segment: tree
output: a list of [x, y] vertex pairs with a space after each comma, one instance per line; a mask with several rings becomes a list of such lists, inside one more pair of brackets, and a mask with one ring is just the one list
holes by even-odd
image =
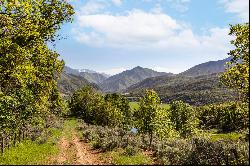
[[[63, 67], [64, 63], [56, 58], [60, 55], [49, 49], [47, 45], [48, 42], [53, 42], [57, 36], [56, 33], [60, 28], [62, 23], [70, 21], [74, 12], [72, 6], [64, 0], [1, 0], [0, 3], [0, 108], [1, 106], [0, 113], [0, 130], [8, 129], [6, 125], [14, 128], [21, 127], [35, 119], [43, 120], [48, 114], [53, 113], [52, 109], [59, 106], [62, 102], [61, 97], [58, 93], [57, 88], [57, 80]], [[3, 124], [9, 122], [11, 124]]]
[[189, 136], [194, 133], [196, 128], [198, 124], [198, 119], [195, 114], [193, 107], [188, 104], [181, 101], [173, 101], [170, 106], [169, 113], [170, 118], [172, 123], [173, 123], [174, 128], [178, 133], [179, 131], [180, 136], [185, 137]]
[[69, 105], [71, 112], [73, 116], [81, 118], [87, 123], [98, 125], [107, 126], [121, 126], [122, 123], [124, 119], [124, 116], [121, 110], [115, 105], [110, 101], [105, 101], [104, 97], [99, 93], [93, 90], [90, 86], [86, 86], [79, 90], [74, 93], [70, 101]]
[[249, 23], [244, 24], [230, 25], [230, 31], [229, 35], [235, 36], [236, 38], [230, 42], [235, 46], [235, 49], [230, 51], [228, 54], [232, 56], [231, 60], [228, 64], [228, 66], [226, 70], [221, 76], [221, 82], [230, 88], [234, 89], [241, 95], [241, 99], [246, 100], [248, 100], [249, 92]]
[[178, 131], [177, 133], [174, 127], [174, 122], [171, 121], [170, 116], [170, 112], [167, 110], [163, 108], [160, 108], [156, 110], [156, 115], [153, 121], [154, 132], [155, 132], [158, 137], [162, 140], [166, 138], [173, 138], [178, 137]]
[[146, 90], [146, 91], [145, 95], [141, 98], [140, 99], [140, 105], [139, 109], [135, 112], [135, 117], [136, 117], [138, 122], [137, 125], [139, 132], [144, 134], [148, 133], [150, 137], [150, 147], [152, 142], [153, 129], [154, 129], [153, 125], [153, 121], [156, 115], [156, 111], [159, 109], [160, 99], [157, 94], [154, 90]]
[[104, 96], [106, 102], [110, 102], [111, 104], [119, 109], [123, 115], [124, 119], [123, 120], [122, 125], [124, 129], [129, 129], [131, 125], [132, 116], [132, 112], [129, 105], [129, 102], [127, 98], [119, 94], [115, 93], [111, 94], [106, 94], [105, 97]]

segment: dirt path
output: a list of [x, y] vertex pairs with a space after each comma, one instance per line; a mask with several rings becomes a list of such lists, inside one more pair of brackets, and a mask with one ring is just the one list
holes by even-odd
[[55, 156], [53, 163], [54, 164], [58, 164], [63, 165], [61, 164], [80, 165], [106, 165], [100, 159], [100, 155], [101, 155], [97, 150], [93, 150], [90, 145], [90, 144], [83, 141], [79, 139], [79, 137], [75, 128], [72, 128], [71, 133], [70, 131], [70, 136], [67, 137], [67, 134], [64, 134], [61, 139], [59, 143], [59, 147], [60, 151], [58, 156]]

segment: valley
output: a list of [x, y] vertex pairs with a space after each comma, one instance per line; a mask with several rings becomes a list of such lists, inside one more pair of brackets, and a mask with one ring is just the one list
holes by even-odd
[[86, 0], [82, 1], [70, 0], [0, 0], [0, 165], [249, 165], [249, 6], [249, 2], [245, 0], [200, 1], [182, 0], [175, 1], [151, 0]]
[[[90, 85], [101, 91], [105, 93], [121, 93], [125, 94], [130, 97], [137, 97], [142, 95], [146, 89], [152, 89], [156, 91], [159, 95], [164, 103], [168, 103], [174, 100], [181, 100], [194, 105], [202, 105], [236, 100], [237, 96], [235, 92], [229, 90], [219, 82], [219, 75], [225, 70], [226, 66], [226, 62], [230, 61], [231, 57], [225, 59], [216, 61], [212, 61], [200, 64], [193, 67], [183, 72], [178, 74], [159, 72], [153, 71], [153, 70], [141, 67], [137, 67], [109, 77], [91, 70], [85, 70], [85, 72], [80, 72], [79, 73], [80, 69], [72, 69], [66, 66], [63, 70], [69, 75], [73, 75], [80, 80], [85, 79], [85, 82], [80, 83], [76, 86], [73, 79], [69, 78], [68, 80], [72, 80], [72, 83], [68, 82], [68, 83], [59, 82], [59, 85], [64, 85], [69, 88], [68, 93], [73, 93], [76, 89], [86, 85]], [[61, 91], [65, 91], [62, 86]]]

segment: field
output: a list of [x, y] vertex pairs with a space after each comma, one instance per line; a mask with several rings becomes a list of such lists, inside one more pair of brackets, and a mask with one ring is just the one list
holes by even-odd
[[[139, 102], [130, 102], [129, 104], [131, 109], [133, 110], [134, 109], [138, 109], [139, 107]], [[160, 104], [160, 107], [167, 109], [171, 108], [170, 107], [169, 104]]]

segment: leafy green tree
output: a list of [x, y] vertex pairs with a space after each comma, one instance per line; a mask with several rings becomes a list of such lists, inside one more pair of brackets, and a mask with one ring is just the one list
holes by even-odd
[[221, 82], [230, 88], [234, 89], [241, 95], [241, 99], [245, 100], [249, 100], [249, 47], [249, 23], [245, 23], [247, 24], [241, 24], [231, 25], [230, 31], [229, 35], [235, 36], [236, 38], [230, 42], [235, 46], [235, 49], [230, 51], [228, 54], [232, 56], [232, 60], [228, 63], [228, 67], [225, 72], [221, 75]]
[[129, 129], [131, 127], [132, 117], [132, 112], [129, 105], [129, 100], [125, 97], [119, 94], [115, 93], [111, 94], [106, 94], [105, 97], [105, 101], [108, 102], [112, 103], [112, 105], [116, 107], [120, 110], [123, 115], [124, 119], [122, 123], [123, 128], [125, 129]]
[[195, 131], [198, 124], [198, 119], [196, 116], [194, 108], [188, 104], [181, 101], [175, 101], [171, 103], [169, 111], [171, 122], [173, 123], [175, 131], [179, 132], [180, 136], [185, 137], [192, 135]]
[[[64, 22], [70, 21], [74, 12], [72, 6], [64, 0], [1, 0], [0, 3], [0, 108], [1, 106], [0, 115], [0, 127], [1, 131], [24, 126], [26, 123], [30, 123], [36, 119], [42, 120], [46, 116], [54, 111], [55, 107], [58, 107], [62, 102], [61, 97], [57, 91], [57, 80], [64, 64], [56, 58], [60, 55], [49, 49], [47, 45], [48, 42], [53, 42], [57, 36], [56, 33]], [[11, 126], [9, 128], [5, 126]]]
[[105, 101], [104, 97], [99, 93], [93, 90], [91, 86], [86, 86], [79, 90], [74, 93], [69, 103], [70, 110], [73, 116], [81, 118], [87, 123], [98, 125], [107, 126], [121, 126], [124, 119], [124, 116], [121, 110], [115, 105], [111, 102], [109, 101]]
[[137, 127], [139, 131], [139, 132], [144, 134], [148, 133], [150, 137], [150, 147], [152, 142], [153, 129], [154, 129], [153, 125], [153, 121], [156, 115], [157, 110], [159, 109], [160, 99], [157, 94], [154, 90], [146, 90], [146, 91], [145, 95], [141, 98], [140, 99], [140, 106], [138, 110], [136, 111], [134, 116], [137, 118]]
[[156, 115], [153, 121], [154, 132], [155, 132], [158, 137], [162, 140], [166, 138], [174, 138], [179, 136], [178, 132], [176, 131], [174, 127], [174, 123], [172, 122], [170, 118], [170, 114], [169, 111], [163, 108], [160, 108], [156, 110]]

